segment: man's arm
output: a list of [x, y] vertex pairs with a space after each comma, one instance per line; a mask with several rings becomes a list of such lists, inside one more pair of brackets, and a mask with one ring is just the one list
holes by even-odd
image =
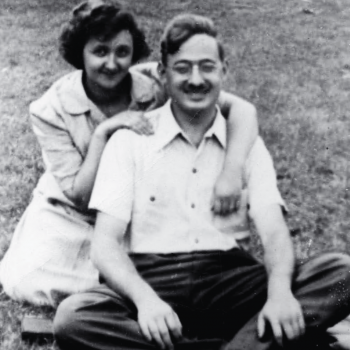
[[239, 203], [241, 195], [242, 183], [242, 171], [247, 157], [258, 135], [258, 125], [255, 107], [250, 103], [234, 95], [221, 91], [219, 98], [219, 106], [222, 113], [228, 120], [228, 133], [227, 137], [228, 141], [225, 160], [223, 169], [217, 180], [214, 190], [212, 204], [213, 211], [218, 214], [227, 214], [239, 208]]
[[294, 255], [292, 242], [290, 236], [289, 231], [283, 217], [280, 205], [276, 204], [271, 204], [254, 215], [254, 220], [257, 229], [262, 239], [264, 250], [264, 259], [268, 277], [268, 298], [258, 318], [258, 333], [261, 338], [265, 333], [267, 321], [270, 324], [276, 341], [282, 346], [283, 334], [290, 340], [298, 338], [304, 333], [305, 325], [301, 307], [299, 303], [292, 294], [291, 287], [292, 279], [294, 268]]
[[105, 213], [99, 212], [97, 218], [92, 246], [92, 259], [98, 269], [106, 281], [107, 285], [113, 290], [125, 296], [133, 301], [138, 311], [138, 322], [144, 336], [150, 341], [154, 341], [163, 349], [165, 348], [172, 349], [173, 345], [171, 335], [177, 339], [181, 337], [181, 324], [177, 315], [168, 304], [161, 300], [149, 284], [144, 281], [138, 273], [133, 263], [122, 247], [123, 237], [127, 226], [126, 222], [115, 218]]

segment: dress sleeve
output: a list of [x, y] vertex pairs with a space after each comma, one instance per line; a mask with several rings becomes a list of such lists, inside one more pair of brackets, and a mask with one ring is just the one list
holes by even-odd
[[147, 107], [146, 111], [150, 111], [162, 106], [163, 106], [168, 99], [168, 95], [166, 90], [161, 81], [160, 77], [158, 73], [158, 62], [147, 62], [145, 63], [137, 64], [130, 69], [133, 71], [144, 75], [153, 80], [152, 88], [153, 98], [154, 96], [153, 102]]
[[69, 194], [73, 188], [75, 178], [80, 169], [83, 159], [82, 155], [75, 145], [62, 116], [53, 105], [52, 100], [55, 97], [48, 93], [40, 99], [34, 102], [30, 106], [30, 118], [34, 132], [41, 147], [42, 154], [46, 170], [52, 173], [61, 189], [65, 195]]
[[157, 62], [145, 62], [147, 63], [142, 63], [132, 66], [131, 70], [132, 70], [150, 77], [160, 82], [160, 78], [157, 69], [158, 65]]

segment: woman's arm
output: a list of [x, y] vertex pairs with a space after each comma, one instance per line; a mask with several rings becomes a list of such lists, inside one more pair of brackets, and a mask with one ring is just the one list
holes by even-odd
[[92, 135], [87, 153], [84, 157], [75, 145], [63, 118], [51, 104], [51, 97], [44, 96], [43, 98], [33, 103], [30, 108], [30, 114], [34, 132], [38, 139], [44, 157], [45, 165], [53, 175], [62, 191], [66, 197], [83, 210], [86, 209], [90, 198], [96, 175], [101, 155], [109, 138], [112, 133], [121, 128], [129, 128], [141, 134], [152, 134], [152, 128], [141, 112], [130, 111], [122, 112], [115, 116], [108, 119], [97, 127]]
[[129, 111], [124, 111], [106, 120], [98, 126], [92, 136], [87, 154], [82, 164], [80, 169], [75, 178], [71, 191], [66, 193], [70, 200], [80, 207], [86, 210], [90, 199], [96, 176], [101, 156], [105, 146], [110, 136], [119, 129], [126, 128], [131, 129], [137, 133], [141, 134], [150, 135], [153, 131], [151, 125], [143, 116], [143, 112]]
[[255, 107], [248, 102], [234, 95], [225, 92], [221, 92], [219, 98], [219, 104], [222, 114], [228, 119], [227, 146], [225, 161], [222, 171], [217, 180], [214, 190], [212, 202], [212, 210], [217, 214], [226, 215], [238, 209], [241, 194], [243, 169], [245, 161], [258, 134], [258, 125], [256, 111]]
[[74, 203], [80, 208], [85, 209], [87, 208], [91, 195], [97, 172], [100, 159], [105, 146], [107, 141], [107, 137], [103, 133], [96, 129], [91, 138], [89, 146], [88, 151], [85, 158], [82, 162], [80, 168], [75, 177], [73, 183], [72, 187], [67, 191], [65, 191], [66, 196]]

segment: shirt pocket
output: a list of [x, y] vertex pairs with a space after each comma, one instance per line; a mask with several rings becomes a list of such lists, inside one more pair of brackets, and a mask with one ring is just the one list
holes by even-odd
[[145, 226], [149, 232], [156, 232], [163, 228], [163, 229], [169, 227], [170, 222], [180, 222], [184, 219], [183, 207], [183, 203], [185, 196], [185, 188], [180, 183], [182, 180], [187, 181], [182, 177], [184, 176], [183, 172], [175, 170], [172, 173], [173, 176], [169, 176], [169, 170], [165, 164], [159, 166], [155, 166], [152, 173], [137, 184], [135, 206], [134, 210], [135, 214], [135, 219], [139, 224]]

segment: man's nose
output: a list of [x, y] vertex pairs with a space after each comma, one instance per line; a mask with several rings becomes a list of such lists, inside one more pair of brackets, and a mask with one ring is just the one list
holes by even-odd
[[191, 72], [189, 79], [189, 83], [195, 85], [201, 85], [203, 82], [203, 78], [199, 68], [198, 65], [194, 65]]

